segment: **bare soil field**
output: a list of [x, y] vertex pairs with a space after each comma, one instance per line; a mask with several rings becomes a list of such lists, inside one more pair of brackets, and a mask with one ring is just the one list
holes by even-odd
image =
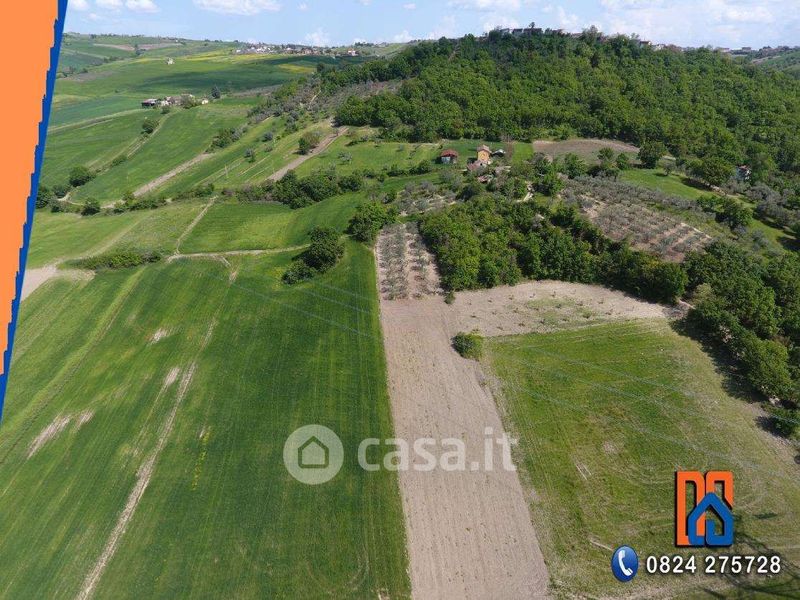
[[[420, 599], [510, 599], [548, 597], [549, 579], [528, 509], [526, 498], [516, 472], [504, 470], [498, 466], [490, 472], [484, 469], [449, 472], [438, 469], [428, 472], [410, 470], [400, 472], [400, 484], [405, 516], [413, 596]], [[428, 297], [420, 299], [381, 300], [381, 319], [385, 343], [395, 436], [411, 443], [418, 438], [456, 438], [462, 441], [470, 461], [483, 457], [486, 429], [491, 428], [493, 438], [502, 435], [503, 427], [492, 395], [478, 363], [461, 358], [451, 347], [450, 339], [459, 326], [450, 308], [441, 298]]]

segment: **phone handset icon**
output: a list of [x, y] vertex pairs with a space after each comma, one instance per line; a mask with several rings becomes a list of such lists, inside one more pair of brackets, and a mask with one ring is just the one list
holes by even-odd
[[626, 550], [622, 549], [617, 555], [618, 564], [621, 571], [626, 577], [631, 577], [634, 573], [633, 569], [627, 568], [624, 563], [624, 561], [626, 554]]

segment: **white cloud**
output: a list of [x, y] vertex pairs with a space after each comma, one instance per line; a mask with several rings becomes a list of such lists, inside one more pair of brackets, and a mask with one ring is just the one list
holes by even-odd
[[300, 3], [302, 4], [298, 5], [298, 10], [303, 11], [307, 11], [308, 9], [308, 5], [305, 3]]
[[319, 28], [313, 32], [306, 35], [304, 40], [313, 46], [328, 46], [330, 43], [330, 36], [321, 28]]
[[412, 10], [416, 9], [416, 4], [414, 3], [407, 3], [402, 5], [403, 9], [408, 10]]
[[561, 5], [557, 9], [557, 16], [559, 27], [565, 30], [570, 31], [577, 29], [580, 21], [578, 16], [572, 13], [568, 13]]
[[90, 13], [88, 16], [89, 20], [94, 21], [98, 21], [103, 20], [103, 17], [95, 13]]
[[156, 4], [151, 0], [126, 0], [126, 6], [129, 10], [137, 12], [151, 12], [149, 13], [157, 12], [159, 10]]
[[264, 11], [278, 11], [281, 7], [279, 3], [275, 0], [194, 0], [194, 4], [199, 8], [219, 13], [245, 15], [254, 15]]
[[483, 31], [488, 32], [496, 28], [515, 28], [519, 27], [519, 22], [516, 20], [510, 17], [502, 15], [492, 15], [483, 22]]
[[358, 0], [360, 4], [364, 5], [362, 6], [367, 6], [371, 4], [371, 0]]
[[519, 10], [522, 4], [522, 0], [450, 0], [448, 3], [449, 6], [464, 10], [492, 11], [507, 12], [511, 12]]
[[68, 7], [77, 11], [85, 11], [89, 9], [89, 5], [87, 0], [71, 0], [68, 5]]
[[404, 30], [392, 37], [392, 41], [396, 43], [405, 43], [411, 41], [413, 38], [408, 30]]
[[122, 8], [123, 4], [122, 0], [96, 0], [96, 4], [98, 8], [109, 9], [118, 9]]
[[638, 33], [640, 37], [651, 41], [689, 46], [707, 45], [726, 46], [778, 44], [794, 37], [800, 24], [800, 14], [797, 10], [797, 0], [689, 0], [600, 0], [605, 12], [601, 18], [601, 29], [609, 33]]
[[438, 39], [442, 37], [447, 37], [451, 38], [457, 36], [456, 25], [456, 18], [452, 15], [447, 15], [441, 19], [437, 26], [428, 34], [427, 39]]

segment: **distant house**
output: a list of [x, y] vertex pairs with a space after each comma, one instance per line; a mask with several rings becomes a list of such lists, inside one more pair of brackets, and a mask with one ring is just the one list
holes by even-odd
[[752, 173], [750, 168], [745, 165], [739, 165], [736, 169], [736, 179], [739, 181], [749, 181]]
[[491, 154], [491, 150], [487, 145], [482, 145], [477, 148], [477, 161], [487, 164], [489, 163]]
[[441, 153], [439, 158], [439, 162], [443, 164], [452, 164], [458, 161], [459, 154], [456, 150], [452, 149], [446, 149]]
[[144, 108], [152, 108], [156, 107], [159, 103], [157, 99], [146, 99], [141, 102], [141, 106]]

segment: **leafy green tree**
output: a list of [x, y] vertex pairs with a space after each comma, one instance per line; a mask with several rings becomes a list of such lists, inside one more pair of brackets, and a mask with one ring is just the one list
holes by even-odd
[[644, 167], [649, 168], [655, 168], [662, 157], [666, 155], [668, 151], [664, 143], [658, 140], [647, 140], [642, 143], [637, 157]]
[[739, 227], [747, 227], [752, 221], [753, 217], [753, 213], [752, 209], [736, 199], [725, 196], [720, 203], [720, 211], [718, 215], [719, 220], [727, 224], [731, 229], [735, 229]]
[[356, 240], [367, 243], [373, 243], [381, 229], [386, 225], [394, 221], [396, 217], [396, 209], [381, 204], [373, 202], [358, 206], [355, 213], [351, 219], [348, 231]]
[[692, 167], [692, 175], [696, 176], [711, 185], [718, 186], [726, 182], [732, 176], [732, 169], [729, 163], [723, 158], [716, 156], [709, 156], [703, 158]]
[[630, 159], [628, 155], [624, 153], [620, 153], [616, 159], [616, 167], [621, 171], [627, 170], [631, 167]]
[[73, 187], [80, 187], [95, 178], [95, 174], [86, 167], [81, 165], [72, 168], [69, 174], [69, 184]]
[[211, 94], [212, 98], [216, 99], [220, 99], [222, 95], [220, 88], [216, 85], [215, 84], [212, 88]]
[[344, 253], [344, 247], [339, 238], [339, 233], [330, 227], [315, 227], [309, 234], [311, 241], [309, 248], [303, 253], [303, 260], [310, 267], [321, 273], [324, 273], [335, 265]]
[[35, 203], [37, 209], [45, 208], [53, 202], [55, 201], [56, 197], [52, 190], [46, 186], [45, 186], [40, 183], [38, 187]]
[[148, 117], [143, 121], [142, 126], [142, 131], [145, 135], [149, 135], [153, 133], [158, 126], [158, 120], [150, 117]]
[[568, 178], [573, 179], [585, 175], [587, 172], [588, 168], [586, 164], [577, 154], [571, 153], [564, 154], [562, 161], [562, 172], [567, 175]]
[[98, 214], [101, 210], [101, 206], [98, 200], [94, 198], [88, 198], [84, 204], [81, 210], [81, 215], [88, 216]]

